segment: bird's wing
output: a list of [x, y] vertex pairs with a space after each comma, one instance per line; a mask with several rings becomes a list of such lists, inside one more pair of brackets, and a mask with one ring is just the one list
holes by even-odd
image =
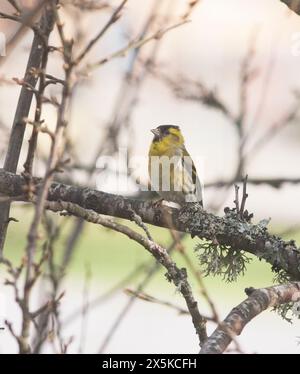
[[188, 194], [194, 195], [195, 200], [203, 205], [202, 187], [196, 171], [195, 165], [191, 157], [185, 147], [183, 147], [182, 150], [182, 164], [184, 171], [184, 192]]

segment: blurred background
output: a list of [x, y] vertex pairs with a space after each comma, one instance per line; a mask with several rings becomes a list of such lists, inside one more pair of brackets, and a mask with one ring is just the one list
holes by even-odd
[[[147, 184], [147, 151], [152, 138], [150, 129], [161, 124], [176, 124], [181, 126], [186, 142], [205, 187], [205, 208], [221, 215], [225, 206], [233, 206], [235, 181], [248, 174], [250, 180], [266, 180], [271, 182], [255, 184], [249, 183], [247, 209], [254, 214], [254, 222], [271, 217], [270, 227], [272, 232], [298, 241], [300, 237], [299, 184], [294, 183], [300, 176], [300, 132], [299, 119], [300, 81], [299, 70], [300, 56], [297, 52], [297, 35], [300, 31], [300, 18], [278, 0], [206, 0], [191, 2], [184, 0], [128, 0], [120, 19], [91, 51], [74, 74], [74, 85], [69, 113], [67, 153], [71, 160], [60, 180], [125, 195], [136, 195], [138, 190], [135, 179]], [[59, 233], [53, 241], [55, 256], [62, 257], [74, 234], [78, 233], [69, 263], [59, 285], [59, 292], [64, 292], [60, 310], [63, 337], [69, 352], [142, 353], [197, 353], [197, 341], [190, 318], [172, 307], [159, 304], [158, 299], [183, 307], [183, 302], [173, 286], [166, 281], [162, 269], [151, 273], [152, 259], [142, 248], [118, 234], [68, 217], [61, 217], [48, 213], [46, 226], [41, 229], [41, 239], [45, 238], [48, 229]], [[300, 349], [300, 322], [294, 319], [291, 325], [274, 312], [268, 310], [251, 322], [238, 340], [245, 353], [297, 353]], [[0, 61], [0, 166], [3, 164], [20, 88], [11, 78], [23, 77], [32, 40], [32, 32], [27, 31]], [[74, 39], [78, 51], [96, 34], [118, 4], [114, 1], [70, 1], [64, 1], [60, 11], [67, 34]], [[245, 298], [244, 287], [266, 287], [272, 285], [273, 275], [268, 264], [253, 259], [244, 275], [233, 283], [227, 283], [220, 277], [205, 277], [204, 281], [221, 318]], [[14, 202], [11, 215], [20, 221], [10, 224], [5, 249], [7, 256], [16, 263], [22, 258], [33, 207]], [[121, 149], [127, 149], [130, 170], [135, 168], [124, 191], [119, 189], [115, 179], [115, 170], [102, 170], [102, 156], [117, 158]], [[119, 57], [91, 69], [92, 64], [123, 48], [129, 43], [183, 21], [187, 22], [151, 40], [140, 48], [129, 49]], [[1, 317], [10, 319], [17, 327], [20, 320], [19, 310], [14, 302], [12, 289], [0, 285]], [[34, 176], [42, 175], [51, 143], [45, 133], [39, 137], [38, 157], [34, 167]], [[17, 352], [16, 343], [7, 330], [0, 334], [0, 349], [3, 354]], [[62, 62], [58, 53], [52, 53], [47, 70], [52, 76], [63, 77]], [[168, 246], [172, 240], [169, 231], [149, 226], [155, 240]], [[51, 105], [44, 105], [43, 116], [49, 128], [54, 130], [57, 110]], [[0, 29], [8, 41], [16, 31], [16, 23], [0, 19]], [[193, 264], [199, 268], [193, 249], [199, 240], [189, 238], [182, 241]], [[49, 292], [47, 282], [41, 281], [35, 292], [36, 304]], [[132, 297], [132, 291], [138, 290], [157, 298], [155, 303]], [[59, 97], [61, 87], [51, 86], [46, 90], [49, 98]], [[30, 133], [28, 128], [19, 165], [21, 173]], [[46, 352], [58, 349], [50, 338], [41, 351]], [[199, 305], [204, 314], [210, 310], [199, 292]], [[2, 12], [12, 12], [12, 7], [3, 0], [0, 6]], [[173, 256], [180, 265], [187, 266], [176, 249]], [[55, 30], [51, 36], [50, 45], [58, 45], [59, 39]], [[22, 0], [22, 5], [31, 9], [37, 2]], [[198, 288], [197, 279], [191, 275], [191, 282], [196, 293]], [[209, 323], [209, 333], [215, 326]]]

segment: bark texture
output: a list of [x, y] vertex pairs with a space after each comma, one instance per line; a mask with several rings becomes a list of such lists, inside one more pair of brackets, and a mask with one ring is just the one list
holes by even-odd
[[[213, 241], [221, 245], [225, 245], [237, 250], [243, 250], [265, 260], [272, 265], [274, 270], [284, 270], [291, 276], [292, 280], [300, 280], [300, 250], [294, 241], [285, 241], [281, 238], [269, 233], [265, 223], [252, 224], [238, 218], [234, 212], [229, 209], [223, 218], [207, 212], [196, 204], [189, 204], [181, 209], [177, 209], [163, 206], [158, 206], [151, 201], [145, 201], [128, 198], [91, 189], [54, 182], [50, 186], [47, 199], [51, 201], [62, 201], [76, 204], [83, 208], [92, 210], [100, 214], [131, 220], [133, 219], [133, 211], [140, 216], [143, 222], [158, 226], [172, 228], [176, 230], [189, 233], [193, 236]], [[21, 176], [0, 170], [0, 194], [10, 197], [28, 201], [26, 194], [27, 186], [25, 179]], [[33, 178], [34, 188], [34, 194], [37, 195], [41, 186], [41, 179]]]

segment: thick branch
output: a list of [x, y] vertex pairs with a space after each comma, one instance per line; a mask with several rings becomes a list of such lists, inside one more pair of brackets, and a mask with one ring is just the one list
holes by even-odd
[[280, 0], [281, 2], [285, 4], [292, 10], [299, 15], [300, 15], [300, 0]]
[[[10, 172], [16, 172], [21, 151], [26, 125], [24, 118], [28, 117], [34, 93], [23, 86], [19, 98], [13, 123], [5, 161], [4, 165], [4, 169]], [[35, 73], [40, 66], [43, 54], [45, 53], [44, 49], [47, 48], [47, 41], [52, 30], [54, 22], [53, 15], [50, 9], [47, 7], [42, 16], [38, 26], [40, 32], [35, 33], [25, 73], [24, 82], [35, 88], [39, 76]], [[0, 204], [0, 255], [4, 245], [9, 218], [10, 204], [11, 203], [8, 202]]]
[[[224, 217], [219, 217], [205, 211], [196, 205], [186, 206], [179, 210], [174, 208], [159, 206], [150, 201], [144, 201], [132, 199], [128, 199], [118, 195], [109, 194], [91, 189], [57, 183], [51, 183], [47, 199], [51, 201], [61, 201], [74, 203], [86, 209], [90, 209], [100, 214], [132, 220], [132, 209], [140, 216], [143, 222], [163, 227], [170, 227], [183, 232], [187, 232], [194, 236], [216, 242], [222, 245], [228, 246], [236, 250], [243, 250], [265, 260], [272, 265], [274, 270], [285, 270], [295, 280], [300, 280], [300, 250], [293, 241], [287, 242], [280, 238], [269, 233], [264, 222], [254, 225], [237, 218], [235, 212], [227, 212]], [[24, 177], [0, 170], [0, 193], [10, 197], [16, 197], [20, 198], [27, 186]], [[33, 182], [36, 188], [34, 193], [37, 194], [41, 185], [41, 180], [34, 178]], [[23, 201], [27, 200], [24, 195]]]
[[296, 282], [284, 285], [279, 285], [267, 288], [255, 290], [251, 293], [249, 297], [231, 311], [225, 319], [223, 323], [217, 327], [217, 328], [208, 339], [202, 348], [200, 354], [219, 354], [225, 351], [228, 346], [236, 335], [240, 335], [245, 326], [256, 316], [268, 308], [282, 304], [292, 302], [300, 301], [300, 282]]

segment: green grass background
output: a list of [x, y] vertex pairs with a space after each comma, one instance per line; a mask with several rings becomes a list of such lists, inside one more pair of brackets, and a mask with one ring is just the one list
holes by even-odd
[[[83, 232], [79, 240], [72, 260], [67, 272], [67, 278], [76, 281], [81, 281], [85, 276], [87, 266], [89, 267], [94, 282], [103, 282], [109, 286], [113, 285], [129, 274], [138, 265], [143, 262], [152, 260], [151, 255], [135, 242], [120, 234], [93, 224], [85, 224]], [[211, 294], [221, 295], [227, 298], [245, 298], [244, 287], [264, 287], [272, 284], [273, 275], [268, 264], [253, 257], [244, 276], [240, 276], [237, 282], [225, 283], [221, 277], [205, 277], [205, 283]], [[20, 222], [12, 222], [9, 227], [5, 251], [7, 257], [11, 259], [14, 263], [18, 263], [24, 254], [28, 229], [32, 218], [32, 207], [16, 207], [12, 209], [11, 215]], [[49, 213], [55, 223], [61, 227], [61, 238], [54, 244], [55, 255], [60, 257], [69, 233], [74, 224], [74, 217], [61, 217], [57, 214]], [[167, 283], [164, 276], [165, 271], [161, 269], [154, 277], [151, 283], [151, 289], [169, 293], [170, 286], [174, 291], [174, 286]], [[172, 241], [169, 232], [165, 229], [149, 226], [153, 238], [158, 242], [166, 246]], [[198, 259], [193, 249], [199, 240], [186, 237], [184, 243], [193, 262], [198, 266]], [[179, 266], [187, 266], [180, 254], [175, 251], [172, 256]], [[39, 243], [40, 247], [48, 234], [41, 227]], [[127, 221], [122, 222], [141, 232], [135, 224]], [[189, 270], [190, 282], [196, 286], [196, 281]], [[300, 233], [293, 237], [299, 241]], [[142, 273], [138, 279], [142, 279]]]

